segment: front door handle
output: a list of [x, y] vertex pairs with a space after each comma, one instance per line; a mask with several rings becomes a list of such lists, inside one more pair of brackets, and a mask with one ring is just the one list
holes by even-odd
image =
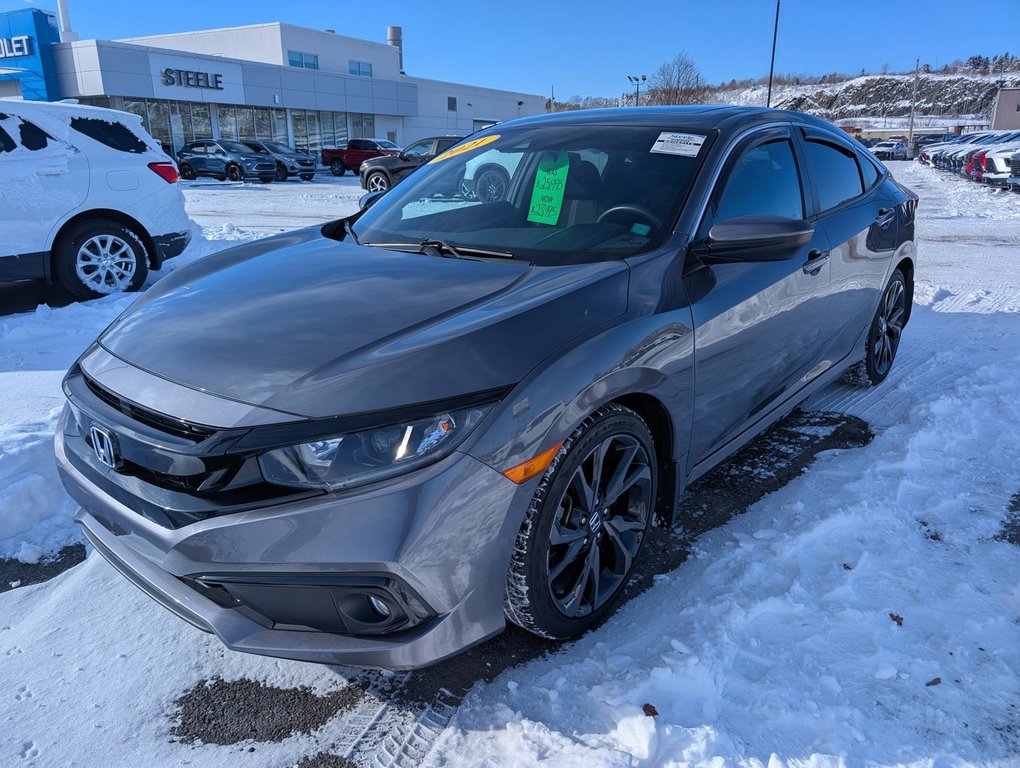
[[883, 228], [887, 227], [895, 218], [896, 214], [894, 209], [880, 208], [874, 223]]
[[821, 268], [829, 259], [830, 252], [817, 249], [813, 249], [808, 254], [808, 260], [801, 266], [804, 273], [812, 276], [817, 275]]

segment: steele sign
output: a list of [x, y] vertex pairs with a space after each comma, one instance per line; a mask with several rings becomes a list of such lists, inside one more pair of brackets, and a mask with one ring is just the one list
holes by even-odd
[[17, 36], [9, 38], [0, 38], [0, 59], [13, 58], [31, 55], [31, 38], [28, 36]]
[[162, 83], [167, 86], [179, 86], [193, 88], [201, 88], [215, 90], [224, 90], [222, 82], [223, 74], [169, 68], [165, 68], [161, 71]]

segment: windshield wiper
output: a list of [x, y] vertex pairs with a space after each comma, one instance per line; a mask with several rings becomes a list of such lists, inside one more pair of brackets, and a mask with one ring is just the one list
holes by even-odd
[[347, 235], [355, 244], [360, 246], [361, 244], [348, 219], [344, 219], [344, 230]]
[[442, 240], [431, 238], [426, 238], [416, 242], [366, 242], [360, 244], [367, 246], [413, 253], [428, 253], [430, 248], [438, 255], [445, 258], [464, 258], [477, 257], [515, 259], [513, 252], [491, 250], [459, 245], [454, 246]]

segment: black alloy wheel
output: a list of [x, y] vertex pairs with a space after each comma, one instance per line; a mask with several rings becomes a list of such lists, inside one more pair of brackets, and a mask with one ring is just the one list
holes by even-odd
[[286, 168], [282, 162], [277, 164], [275, 180], [279, 182], [283, 182], [287, 181], [288, 177], [288, 173]]
[[179, 168], [180, 175], [182, 179], [187, 180], [194, 180], [196, 176], [195, 172], [191, 165], [187, 163], [182, 163]]
[[509, 570], [504, 605], [507, 618], [530, 632], [549, 638], [573, 638], [596, 626], [609, 615], [633, 571], [653, 517], [657, 478], [654, 443], [648, 427], [634, 411], [611, 403], [594, 412], [564, 443], [538, 488], [521, 529]]
[[508, 183], [508, 181], [504, 173], [494, 169], [490, 169], [483, 172], [480, 177], [476, 180], [475, 189], [476, 198], [483, 202], [496, 202], [505, 199]]
[[869, 332], [865, 360], [868, 376], [873, 384], [878, 384], [887, 377], [892, 367], [907, 318], [907, 294], [904, 276], [899, 270], [895, 270], [884, 292]]
[[234, 182], [239, 182], [244, 180], [244, 173], [241, 167], [236, 164], [231, 164], [227, 166], [226, 173], [227, 179]]
[[332, 174], [339, 177], [344, 175], [346, 171], [346, 167], [342, 161], [338, 159], [333, 159], [330, 165], [330, 169]]

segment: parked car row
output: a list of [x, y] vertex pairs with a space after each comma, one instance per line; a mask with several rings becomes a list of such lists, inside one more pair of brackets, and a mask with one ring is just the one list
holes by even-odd
[[918, 155], [918, 161], [939, 169], [957, 173], [971, 180], [1020, 191], [1020, 131], [1004, 132], [983, 131], [964, 135], [943, 143], [925, 146]]
[[200, 177], [210, 177], [237, 182], [256, 178], [262, 182], [285, 181], [291, 176], [299, 176], [302, 180], [311, 181], [315, 174], [315, 162], [313, 158], [285, 144], [269, 141], [217, 139], [204, 139], [189, 142], [176, 155], [181, 178], [191, 180]]

